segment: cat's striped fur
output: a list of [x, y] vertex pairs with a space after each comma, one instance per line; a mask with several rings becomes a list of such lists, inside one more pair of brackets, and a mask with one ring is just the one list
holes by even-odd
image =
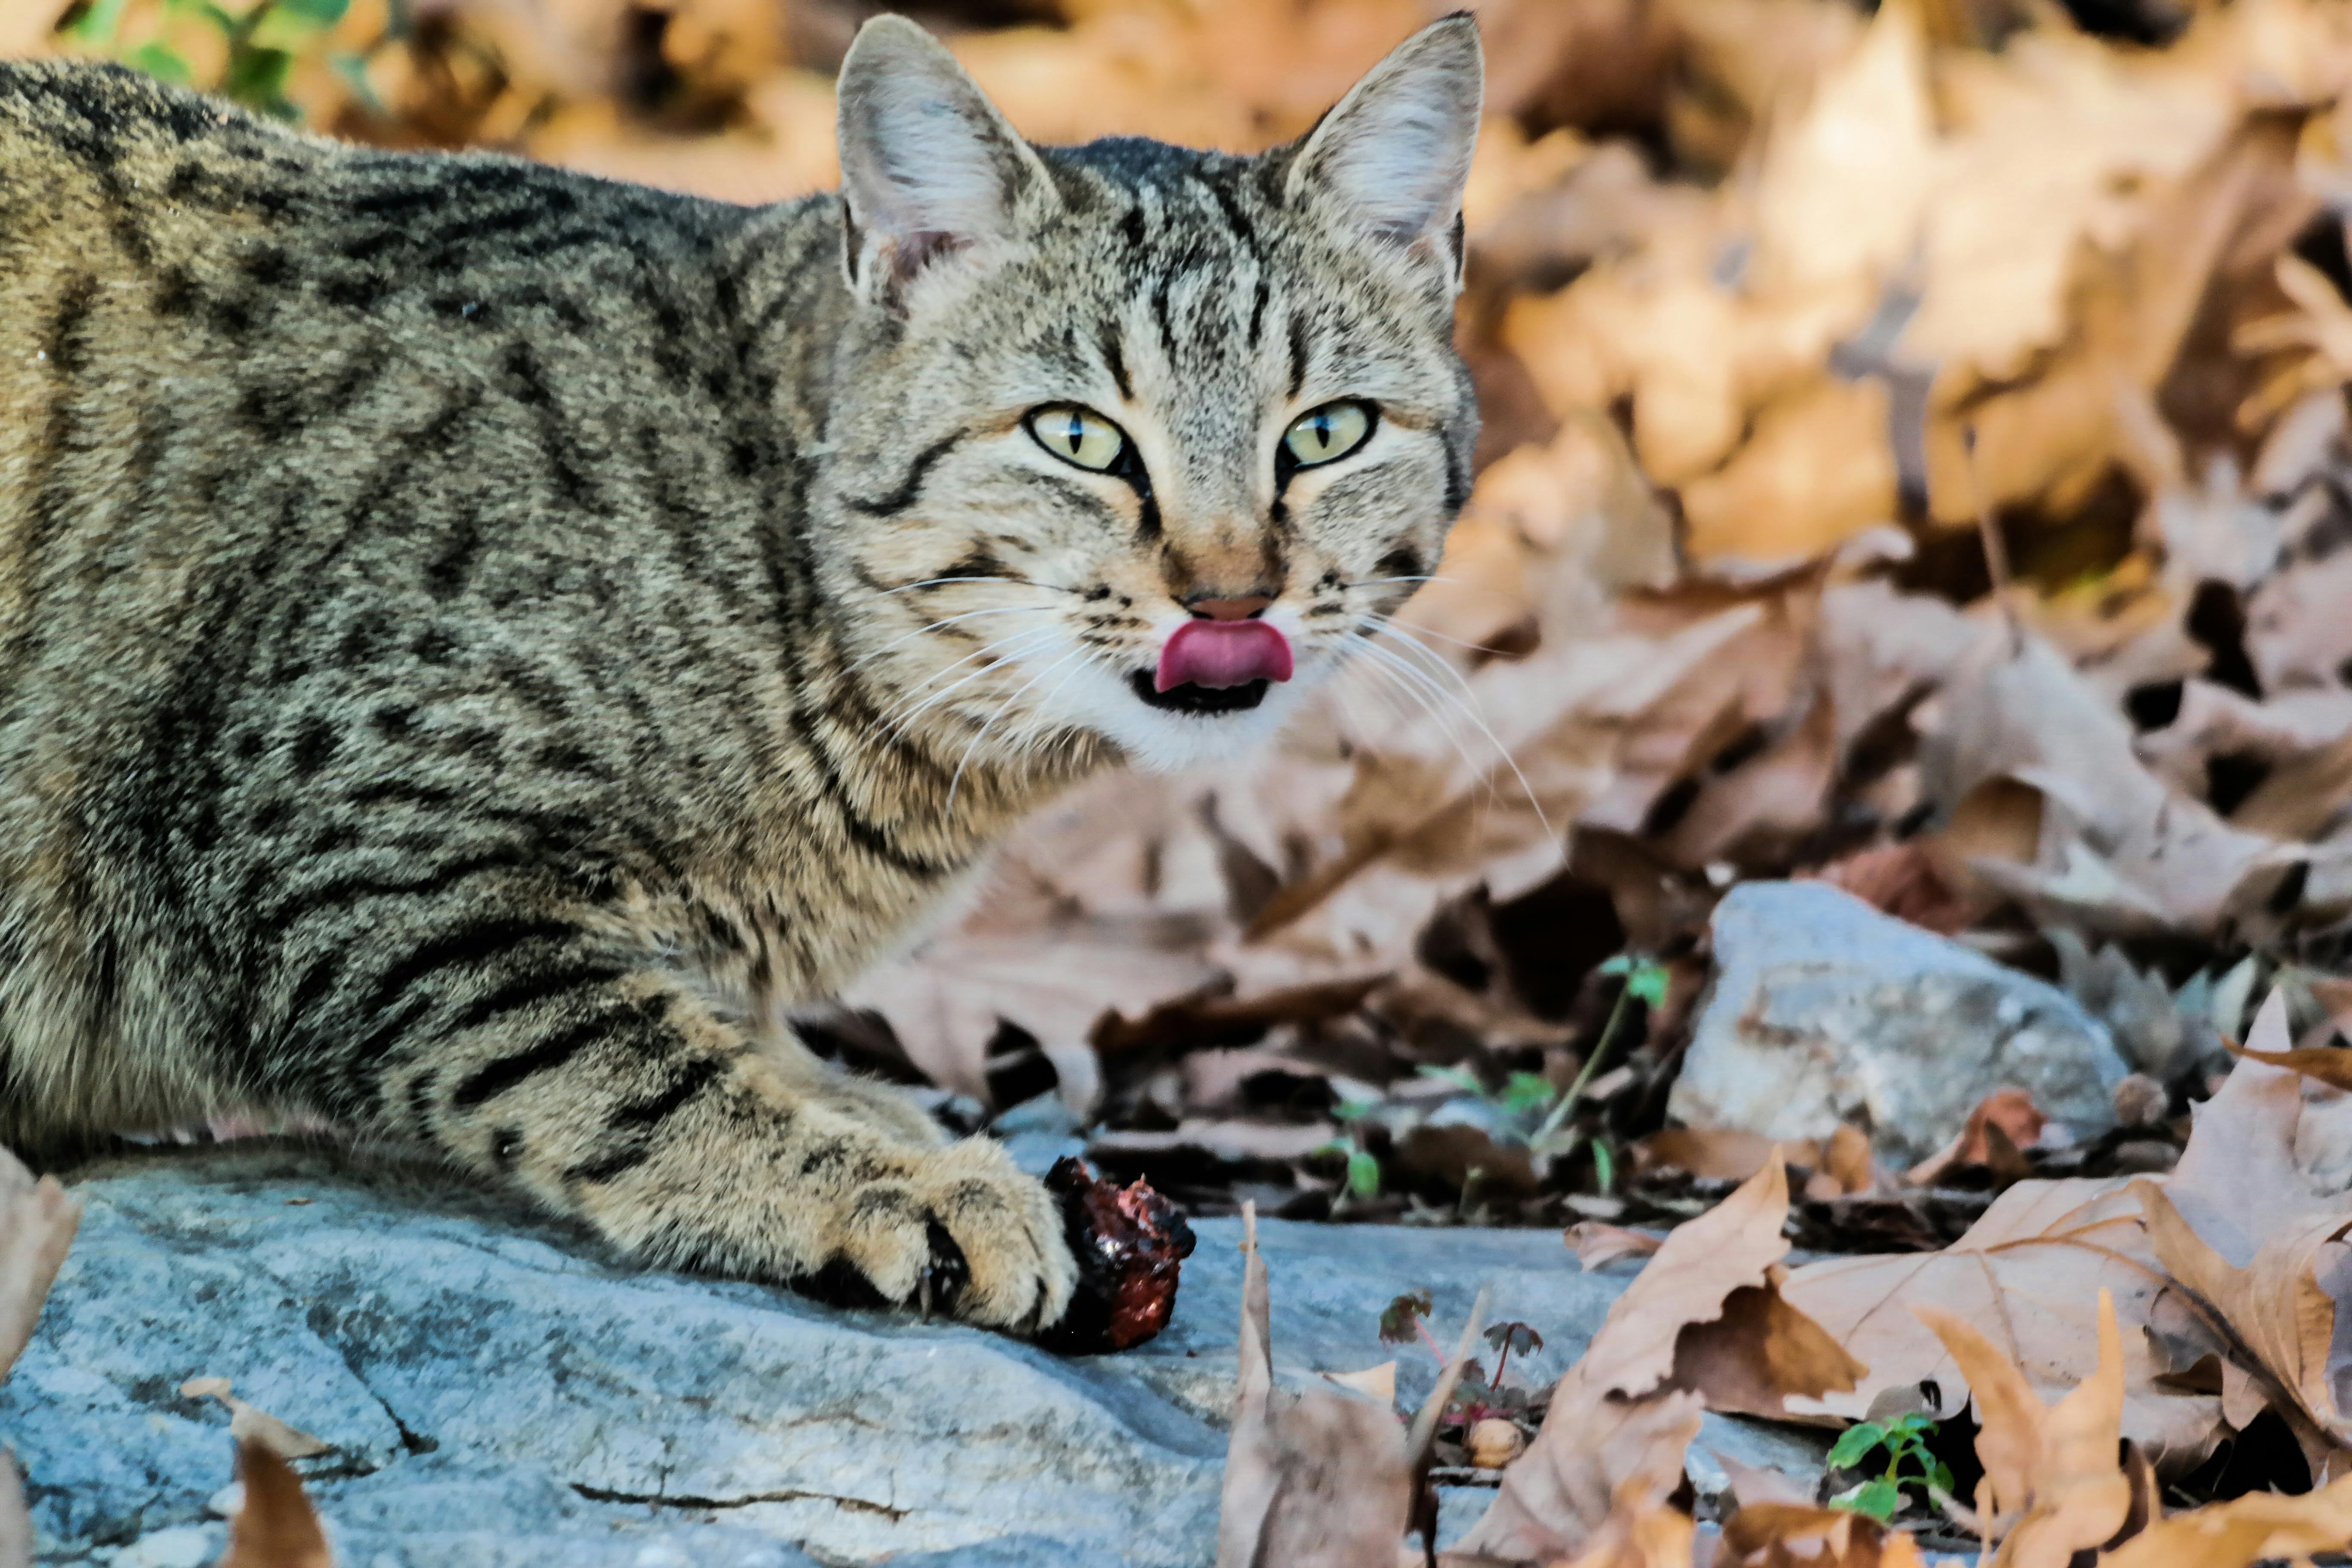
[[[1475, 34], [1455, 17], [1401, 47], [1303, 145], [1245, 160], [1133, 142], [1034, 150], [1012, 134], [944, 52], [903, 21], [871, 24], [843, 74], [844, 198], [740, 210], [488, 156], [397, 155], [312, 140], [113, 68], [0, 65], [0, 1139], [29, 1149], [251, 1107], [318, 1115], [369, 1136], [415, 1140], [587, 1221], [635, 1257], [781, 1279], [847, 1269], [895, 1301], [933, 1284], [968, 1318], [1018, 1328], [1060, 1314], [1073, 1269], [1045, 1194], [985, 1140], [950, 1145], [889, 1092], [832, 1072], [782, 1028], [780, 1005], [835, 986], [967, 873], [992, 837], [1046, 794], [1106, 762], [1191, 763], [1256, 739], [1433, 565], [1464, 492], [1475, 413], [1450, 340], [1460, 193], [1478, 104]], [[1191, 604], [1256, 595], [1298, 650], [1299, 679], [1245, 712], [1169, 710], [1137, 685]], [[1058, 461], [1022, 425], [1029, 408], [1088, 404], [1124, 426], [1139, 460], [1123, 478]], [[1378, 409], [1376, 432], [1348, 461], [1290, 472], [1276, 456], [1287, 421], [1341, 396]]]

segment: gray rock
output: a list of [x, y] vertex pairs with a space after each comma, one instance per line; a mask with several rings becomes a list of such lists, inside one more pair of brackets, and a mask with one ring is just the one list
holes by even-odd
[[[175, 1392], [190, 1376], [228, 1376], [238, 1395], [337, 1446], [303, 1467], [348, 1568], [803, 1568], [890, 1560], [895, 1568], [1197, 1565], [1209, 1562], [1235, 1360], [1241, 1267], [1235, 1221], [1202, 1221], [1171, 1328], [1150, 1346], [1118, 1356], [1067, 1360], [984, 1332], [891, 1314], [832, 1310], [765, 1287], [614, 1267], [586, 1237], [465, 1189], [437, 1170], [359, 1168], [323, 1152], [242, 1145], [119, 1163], [81, 1174], [86, 1216], [33, 1344], [0, 1392], [0, 1433], [26, 1469], [44, 1563], [191, 1568], [218, 1554], [226, 1531], [208, 1505], [231, 1478], [225, 1412]], [[1265, 1221], [1260, 1230], [1271, 1273], [1276, 1362], [1291, 1376], [1361, 1369], [1395, 1356], [1408, 1396], [1427, 1389], [1433, 1358], [1378, 1341], [1380, 1310], [1402, 1289], [1431, 1289], [1439, 1335], [1455, 1331], [1481, 1280], [1495, 1285], [1494, 1316], [1529, 1321], [1548, 1342], [1526, 1364], [1530, 1381], [1556, 1376], [1581, 1350], [1631, 1274], [1584, 1275], [1554, 1232], [1308, 1226]]]
[[2079, 1138], [2113, 1125], [2113, 1088], [2128, 1071], [2105, 1028], [2059, 990], [1817, 882], [1755, 882], [1734, 889], [1717, 908], [1711, 923], [1717, 971], [1668, 1107], [1686, 1125], [1727, 1127], [1780, 1138], [1826, 1138], [1844, 1120], [1864, 1124], [1884, 1161], [1906, 1165], [1927, 1156], [1962, 1131], [1970, 1110], [1992, 1090], [2013, 1085], [2029, 1090], [2042, 1111]]
[[1719, 1460], [1725, 1458], [1756, 1469], [1776, 1470], [1809, 1490], [1816, 1485], [1822, 1473], [1835, 1430], [1746, 1419], [1707, 1412], [1686, 1456], [1685, 1471], [1700, 1501], [1722, 1506], [1730, 1488], [1729, 1477]]

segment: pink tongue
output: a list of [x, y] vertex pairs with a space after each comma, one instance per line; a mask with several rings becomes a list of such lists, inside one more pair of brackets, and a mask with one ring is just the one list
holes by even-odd
[[1278, 628], [1256, 620], [1223, 621], [1194, 619], [1180, 626], [1166, 642], [1155, 678], [1155, 689], [1161, 692], [1188, 683], [1209, 689], [1230, 688], [1260, 679], [1286, 681], [1292, 678], [1295, 664], [1287, 642]]

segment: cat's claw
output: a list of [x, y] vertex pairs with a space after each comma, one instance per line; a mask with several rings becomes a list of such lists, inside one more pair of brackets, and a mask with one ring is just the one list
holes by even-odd
[[985, 1326], [1027, 1332], [1060, 1320], [1077, 1281], [1058, 1207], [1041, 1182], [1020, 1171], [1000, 1147], [983, 1139], [921, 1153], [894, 1174], [857, 1190], [845, 1202], [836, 1256], [852, 1265], [884, 1300], [913, 1308], [927, 1316], [935, 1310]]
[[970, 1277], [969, 1266], [961, 1247], [945, 1226], [933, 1220], [927, 1228], [931, 1258], [923, 1269], [919, 1281], [919, 1306], [922, 1319], [929, 1321], [936, 1304], [941, 1311], [951, 1312]]

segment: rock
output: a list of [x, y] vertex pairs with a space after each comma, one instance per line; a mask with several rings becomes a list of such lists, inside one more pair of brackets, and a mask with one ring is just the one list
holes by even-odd
[[2113, 1090], [2128, 1070], [2105, 1028], [2058, 989], [1817, 882], [1752, 882], [1732, 889], [1711, 921], [1717, 972], [1667, 1109], [1686, 1125], [1727, 1127], [1777, 1138], [1826, 1138], [1845, 1120], [1865, 1127], [1882, 1161], [1899, 1167], [1922, 1160], [1960, 1133], [1974, 1105], [2004, 1085], [2025, 1089], [2046, 1116], [2079, 1138], [2113, 1125]]
[[1698, 1500], [1721, 1513], [1729, 1512], [1730, 1480], [1719, 1459], [1728, 1458], [1753, 1468], [1778, 1471], [1809, 1491], [1818, 1486], [1836, 1429], [1803, 1426], [1741, 1418], [1707, 1411], [1686, 1456], [1685, 1469]]
[[[26, 1469], [44, 1563], [146, 1568], [211, 1561], [226, 1533], [207, 1507], [231, 1478], [225, 1411], [175, 1392], [191, 1376], [228, 1376], [239, 1396], [336, 1446], [301, 1467], [349, 1568], [802, 1568], [824, 1563], [1118, 1568], [1202, 1563], [1211, 1558], [1242, 1281], [1236, 1221], [1202, 1221], [1170, 1329], [1137, 1352], [1067, 1361], [995, 1335], [900, 1315], [832, 1310], [763, 1286], [615, 1268], [587, 1237], [465, 1188], [437, 1168], [360, 1168], [328, 1152], [241, 1144], [110, 1163], [79, 1175], [86, 1216], [33, 1343], [0, 1392], [0, 1434]], [[1523, 1362], [1530, 1380], [1553, 1378], [1577, 1356], [1631, 1274], [1584, 1275], [1555, 1232], [1331, 1226], [1263, 1221], [1277, 1365], [1289, 1376], [1359, 1369], [1397, 1357], [1404, 1398], [1425, 1393], [1435, 1367], [1423, 1350], [1379, 1343], [1380, 1310], [1409, 1288], [1433, 1291], [1437, 1333], [1454, 1332], [1482, 1280], [1496, 1288], [1492, 1316], [1531, 1322], [1548, 1343]]]

